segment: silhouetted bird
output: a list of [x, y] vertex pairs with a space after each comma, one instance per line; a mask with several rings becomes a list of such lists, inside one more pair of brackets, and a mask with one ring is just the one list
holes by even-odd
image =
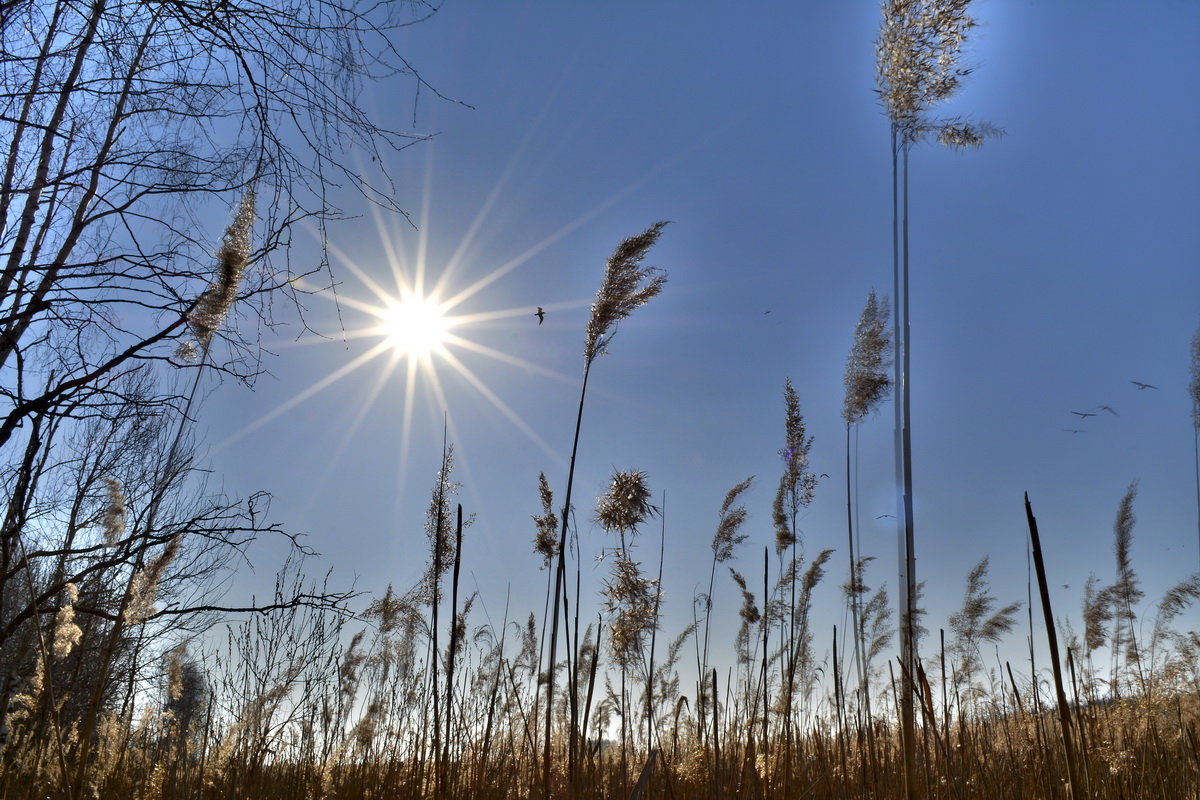
[[1148, 389], [1146, 388], [1155, 389], [1159, 389], [1156, 386], [1138, 381], [1129, 381], [1136, 386], [1139, 390]]
[[1077, 415], [1082, 419], [1086, 419], [1087, 417], [1096, 416], [1096, 414], [1091, 412], [1083, 412], [1073, 411], [1070, 413]]
[[1120, 416], [1114, 409], [1109, 406], [1105, 405], [1100, 405], [1096, 407], [1101, 410], [1105, 410], [1115, 416]]
[[1077, 429], [1062, 429], [1066, 432], [1074, 434], [1084, 433], [1088, 431], [1085, 430]]
[[876, 519], [890, 518], [894, 518], [894, 515], [888, 514], [884, 514], [876, 517]]
[[540, 326], [544, 321], [545, 314], [542, 307], [538, 307], [536, 312], [534, 312], [534, 316], [538, 318]]

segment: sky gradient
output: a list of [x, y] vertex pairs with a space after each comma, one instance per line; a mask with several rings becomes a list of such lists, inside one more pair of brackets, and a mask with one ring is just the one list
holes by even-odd
[[[444, 413], [457, 451], [463, 509], [476, 517], [464, 544], [464, 577], [497, 622], [511, 588], [511, 619], [542, 611], [546, 576], [532, 550], [539, 470], [562, 502], [589, 307], [613, 247], [658, 220], [672, 221], [646, 262], [669, 271], [665, 292], [627, 320], [591, 371], [574, 500], [590, 586], [606, 569], [588, 558], [610, 544], [591, 518], [612, 469], [643, 469], [666, 512], [665, 629], [672, 634], [692, 620], [692, 595], [706, 582], [717, 509], [728, 488], [755, 474], [739, 570], [760, 575], [762, 548], [774, 544], [770, 507], [782, 465], [784, 379], [799, 391], [816, 473], [828, 473], [800, 524], [806, 553], [837, 549], [818, 598], [820, 631], [844, 621], [838, 588], [845, 577], [843, 369], [867, 291], [891, 295], [889, 127], [874, 93], [875, 3], [730, 4], [449, 0], [431, 20], [404, 30], [395, 45], [447, 101], [401, 77], [368, 87], [363, 104], [390, 125], [436, 136], [389, 159], [397, 199], [413, 220], [379, 217], [358, 197], [341, 198], [354, 219], [328, 228], [341, 303], [310, 297], [305, 319], [327, 339], [283, 328], [255, 391], [228, 384], [212, 391], [200, 419], [212, 467], [227, 492], [271, 491], [273, 518], [307, 535], [338, 582], [373, 592], [414, 583], [428, 551], [421, 525], [440, 456]], [[958, 607], [969, 567], [989, 554], [994, 591], [1003, 603], [1026, 598], [1026, 535], [1022, 493], [1029, 491], [1039, 520], [1057, 613], [1075, 624], [1085, 579], [1113, 580], [1112, 523], [1129, 482], [1139, 481], [1132, 559], [1152, 600], [1200, 566], [1188, 346], [1200, 320], [1200, 101], [1200, 5], [1190, 2], [984, 2], [972, 5], [979, 24], [966, 52], [976, 71], [944, 112], [994, 123], [1006, 134], [978, 151], [956, 152], [925, 143], [912, 154], [912, 407], [918, 571], [934, 631]], [[491, 276], [450, 313], [496, 315], [453, 331], [507, 358], [450, 345], [469, 378], [436, 356], [442, 399], [419, 377], [406, 408], [407, 374], [379, 356], [299, 403], [293, 399], [367, 352], [379, 339], [342, 337], [371, 323], [355, 302], [376, 303], [369, 283], [394, 292], [394, 269], [413, 277], [418, 263], [450, 296]], [[866, 582], [896, 588], [896, 535], [894, 495], [890, 403], [862, 426], [859, 448], [863, 553], [878, 556]], [[728, 575], [717, 578], [718, 641], [732, 642], [738, 599]], [[642, 561], [656, 568], [658, 521], [644, 531]], [[299, 267], [317, 260], [315, 241], [298, 241], [290, 257]]]

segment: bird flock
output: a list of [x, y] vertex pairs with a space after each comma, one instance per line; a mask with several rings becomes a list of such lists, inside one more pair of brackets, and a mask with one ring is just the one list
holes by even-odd
[[[1101, 410], [1113, 416], [1120, 416], [1116, 410], [1108, 405], [1097, 405], [1093, 411], [1076, 411], [1072, 410], [1070, 413], [1078, 417], [1080, 422], [1092, 417], [1098, 417]], [[1137, 380], [1129, 381], [1140, 391], [1147, 389], [1158, 390], [1157, 386]], [[1088, 432], [1086, 429], [1074, 428], [1062, 429], [1062, 430], [1073, 435]]]

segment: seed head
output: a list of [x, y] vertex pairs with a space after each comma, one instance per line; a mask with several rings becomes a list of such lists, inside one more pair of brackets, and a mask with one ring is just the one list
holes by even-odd
[[814, 500], [817, 476], [808, 469], [808, 455], [813, 439], [807, 434], [797, 394], [790, 380], [785, 379], [785, 447], [778, 452], [785, 464], [773, 506], [773, 520], [776, 530], [776, 551], [778, 555], [797, 542], [796, 532], [792, 528], [792, 520], [801, 507], [806, 507]]
[[1193, 425], [1200, 431], [1200, 329], [1199, 327], [1191, 343], [1191, 381], [1189, 387], [1189, 391], [1193, 405]]
[[584, 354], [586, 363], [590, 364], [594, 358], [604, 352], [615, 333], [616, 324], [659, 293], [666, 281], [666, 273], [658, 268], [640, 266], [645, 255], [655, 243], [667, 222], [657, 222], [645, 231], [622, 242], [607, 261], [604, 278], [591, 309], [591, 315], [587, 328]]
[[74, 620], [75, 612], [74, 606], [78, 599], [78, 589], [74, 583], [68, 583], [64, 589], [66, 596], [66, 601], [59, 609], [55, 617], [54, 639], [52, 648], [56, 658], [65, 658], [82, 639], [82, 631]]
[[218, 256], [217, 274], [198, 300], [189, 320], [195, 341], [190, 348], [185, 345], [177, 355], [194, 358], [198, 353], [207, 352], [213, 336], [223, 323], [236, 299], [249, 260], [251, 243], [250, 236], [255, 217], [256, 191], [252, 186], [243, 197], [233, 219], [226, 230]]
[[553, 508], [553, 496], [544, 473], [539, 473], [539, 495], [543, 511], [542, 515], [533, 517], [537, 531], [534, 542], [534, 552], [543, 556], [542, 568], [546, 568], [558, 553], [559, 540], [557, 535], [558, 527], [558, 519]]
[[848, 424], [859, 423], [886, 398], [891, 388], [891, 381], [887, 371], [890, 364], [891, 341], [887, 323], [889, 314], [887, 299], [878, 300], [873, 290], [868, 298], [856, 327], [854, 343], [848, 358], [845, 375], [845, 396], [843, 417]]
[[125, 501], [120, 482], [113, 478], [106, 476], [105, 481], [107, 492], [107, 503], [102, 518], [103, 539], [106, 546], [113, 547], [119, 542], [123, 535], [125, 527], [125, 516], [126, 512]]
[[886, 0], [883, 4], [883, 20], [876, 44], [877, 87], [887, 115], [907, 144], [933, 134], [941, 144], [953, 147], [980, 147], [986, 137], [1000, 132], [992, 126], [968, 123], [959, 118], [944, 120], [930, 120], [927, 115], [931, 107], [953, 95], [960, 87], [963, 79], [974, 70], [960, 63], [968, 32], [977, 24], [966, 10], [970, 0]]
[[610, 532], [635, 533], [637, 527], [649, 517], [658, 513], [659, 509], [650, 503], [650, 492], [646, 483], [647, 477], [645, 471], [635, 470], [626, 472], [614, 471], [608, 491], [597, 502], [596, 517], [601, 526]]
[[718, 527], [711, 545], [716, 563], [722, 563], [733, 557], [735, 547], [748, 539], [745, 534], [740, 533], [740, 528], [747, 517], [747, 511], [744, 505], [734, 505], [740, 495], [749, 488], [753, 480], [751, 476], [735, 486], [728, 492], [720, 509]]

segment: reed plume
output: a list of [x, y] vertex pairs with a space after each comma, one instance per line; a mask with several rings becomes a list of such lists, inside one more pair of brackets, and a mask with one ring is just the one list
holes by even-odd
[[598, 501], [596, 511], [596, 519], [605, 530], [631, 536], [636, 535], [638, 526], [652, 515], [658, 513], [658, 509], [650, 503], [650, 492], [647, 485], [645, 472], [640, 470], [626, 472], [614, 471], [608, 490]]
[[599, 355], [605, 352], [615, 333], [617, 323], [660, 293], [666, 281], [666, 273], [659, 268], [639, 266], [649, 250], [655, 244], [667, 222], [660, 220], [642, 233], [624, 240], [616, 249], [607, 262], [603, 281], [591, 308], [591, 316], [587, 326], [584, 353], [585, 361], [588, 365]]
[[75, 605], [78, 601], [79, 591], [75, 583], [68, 583], [64, 588], [66, 599], [56, 613], [54, 623], [54, 636], [52, 646], [53, 653], [59, 659], [65, 659], [82, 639], [83, 631], [75, 621]]
[[1021, 603], [1015, 602], [998, 609], [995, 597], [991, 594], [988, 579], [989, 558], [985, 556], [968, 572], [962, 607], [949, 617], [949, 625], [955, 637], [949, 651], [953, 657], [954, 686], [956, 690], [964, 686], [970, 693], [976, 675], [983, 667], [980, 644], [997, 642], [1014, 627]]
[[1119, 661], [1123, 650], [1127, 666], [1132, 662], [1136, 663], [1139, 657], [1136, 638], [1134, 605], [1144, 597], [1144, 592], [1139, 588], [1137, 576], [1133, 569], [1130, 554], [1133, 527], [1136, 521], [1133, 504], [1137, 491], [1137, 482], [1133, 481], [1129, 486], [1119, 505], [1114, 525], [1114, 552], [1116, 563], [1116, 581], [1105, 590], [1112, 605], [1114, 623], [1111, 638], [1114, 662], [1113, 679], [1115, 686], [1119, 676]]
[[892, 381], [888, 373], [891, 363], [891, 337], [887, 329], [890, 312], [887, 298], [877, 299], [875, 292], [871, 290], [856, 327], [854, 341], [847, 362], [844, 381], [845, 391], [843, 418], [848, 425], [859, 423], [887, 397], [892, 386]]
[[968, 34], [978, 23], [966, 12], [971, 0], [888, 0], [883, 5], [883, 23], [876, 43], [877, 89], [888, 118], [909, 144], [932, 134], [943, 145], [954, 147], [980, 147], [985, 139], [1000, 132], [994, 126], [984, 123], [973, 123], [960, 117], [937, 120], [928, 117], [931, 107], [953, 96], [974, 68], [960, 64]]
[[214, 334], [220, 329], [234, 303], [248, 264], [251, 250], [251, 233], [256, 214], [256, 190], [252, 185], [243, 196], [232, 220], [226, 230], [218, 254], [216, 275], [197, 301], [188, 319], [195, 341], [183, 345], [180, 354], [190, 360], [208, 351]]
[[773, 507], [773, 520], [776, 531], [776, 543], [775, 548], [777, 555], [797, 544], [796, 519], [800, 509], [810, 505], [815, 495], [817, 477], [809, 468], [808, 456], [813, 440], [807, 433], [797, 394], [789, 378], [785, 382], [784, 394], [785, 404], [785, 447], [778, 452], [784, 462], [784, 470], [781, 476]]
[[534, 552], [543, 557], [542, 570], [549, 566], [558, 552], [558, 540], [556, 535], [558, 527], [558, 518], [553, 509], [553, 496], [544, 472], [539, 472], [539, 497], [542, 507], [542, 514], [532, 518], [535, 524], [536, 532], [534, 543]]
[[126, 510], [124, 494], [120, 482], [113, 478], [107, 476], [104, 480], [106, 487], [107, 502], [102, 513], [101, 524], [103, 541], [106, 546], [113, 547], [118, 543], [124, 534]]

